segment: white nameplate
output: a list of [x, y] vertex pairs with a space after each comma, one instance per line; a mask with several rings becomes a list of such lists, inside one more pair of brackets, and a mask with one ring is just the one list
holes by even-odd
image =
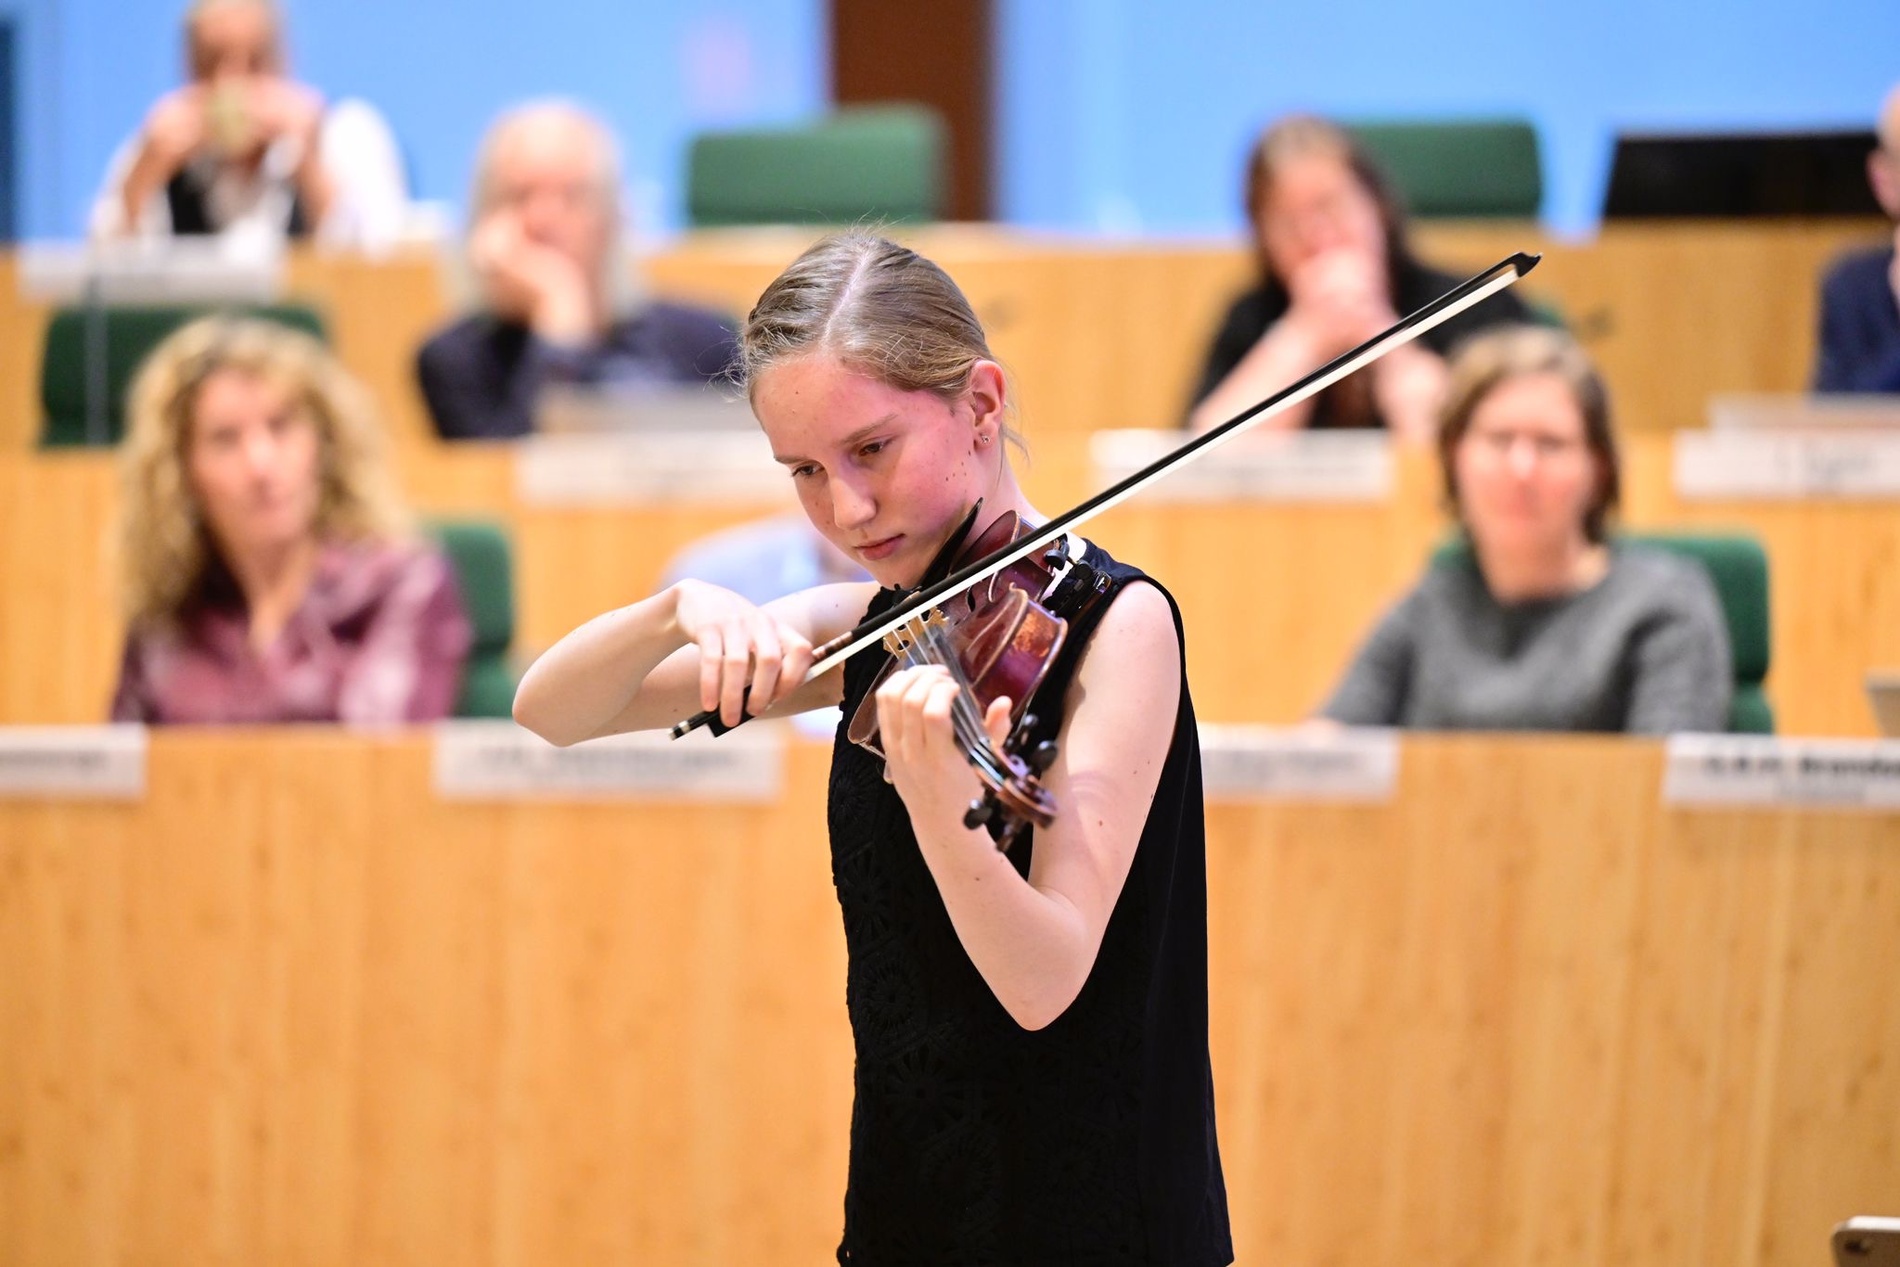
[[720, 738], [703, 729], [675, 742], [662, 731], [614, 736], [559, 749], [509, 721], [446, 721], [434, 729], [433, 780], [436, 793], [445, 799], [460, 800], [608, 798], [762, 802], [778, 798], [782, 787], [786, 744], [783, 724], [753, 722]]
[[200, 239], [167, 237], [161, 240], [138, 239], [113, 242], [41, 242], [22, 244], [17, 256], [17, 285], [22, 297], [43, 301], [129, 304], [243, 302], [266, 303], [281, 292], [284, 267], [282, 242], [241, 236], [219, 235]]
[[615, 506], [688, 503], [741, 504], [776, 508], [794, 501], [792, 478], [773, 458], [762, 431], [658, 432], [617, 436], [535, 436], [518, 445], [515, 462], [518, 494], [525, 504], [561, 506]]
[[1200, 728], [1204, 793], [1209, 800], [1306, 799], [1373, 803], [1389, 801], [1395, 795], [1399, 760], [1398, 732], [1390, 730], [1350, 728], [1332, 731], [1278, 729], [1254, 726], [1202, 724]]
[[1673, 472], [1677, 495], [1689, 499], [1842, 497], [1846, 498], [1900, 498], [1900, 436], [1890, 431], [1725, 431], [1679, 433], [1673, 441]]
[[1697, 805], [1853, 808], [1900, 811], [1900, 742], [1778, 738], [1766, 736], [1678, 735], [1667, 740], [1663, 800], [1668, 805]]
[[[1376, 502], [1388, 499], [1395, 481], [1391, 443], [1385, 433], [1374, 431], [1253, 433], [1225, 445], [1219, 451], [1177, 469], [1144, 495], [1145, 500], [1168, 502], [1288, 501], [1297, 502]], [[1091, 438], [1090, 449], [1096, 487], [1107, 487], [1164, 456], [1191, 438], [1186, 431], [1117, 430], [1096, 432]]]
[[1900, 395], [1884, 394], [1727, 393], [1711, 396], [1707, 409], [1708, 426], [1714, 430], [1793, 431], [1890, 429], [1900, 431]]
[[146, 793], [147, 730], [143, 725], [120, 724], [99, 726], [25, 727], [0, 727], [0, 796], [138, 799]]

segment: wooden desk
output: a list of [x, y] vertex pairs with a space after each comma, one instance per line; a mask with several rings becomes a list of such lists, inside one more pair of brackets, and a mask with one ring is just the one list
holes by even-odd
[[[1381, 612], [1416, 579], [1428, 553], [1444, 532], [1434, 463], [1422, 454], [1405, 454], [1394, 499], [1376, 504], [1164, 506], [1136, 500], [1105, 517], [1090, 531], [1107, 549], [1150, 570], [1174, 592], [1187, 617], [1190, 673], [1201, 715], [1208, 720], [1290, 723], [1318, 708]], [[1641, 529], [1694, 527], [1740, 529], [1760, 537], [1771, 559], [1772, 665], [1768, 690], [1783, 733], [1864, 736], [1875, 732], [1861, 682], [1867, 668], [1900, 664], [1900, 510], [1892, 503], [1839, 502], [1683, 504], [1672, 494], [1668, 437], [1638, 435], [1627, 446], [1625, 523]], [[110, 692], [121, 638], [103, 540], [117, 503], [109, 454], [63, 454], [0, 460], [0, 464], [0, 723], [89, 721], [99, 718]], [[764, 505], [585, 510], [525, 506], [518, 497], [507, 445], [407, 446], [398, 455], [404, 483], [424, 512], [490, 514], [508, 525], [516, 547], [519, 648], [531, 655], [596, 614], [651, 592], [674, 552], [707, 532], [781, 509]], [[1038, 438], [1024, 480], [1032, 498], [1047, 510], [1072, 504], [1091, 488], [1083, 436]]]
[[[441, 804], [430, 796], [426, 741], [312, 730], [156, 734], [148, 798], [140, 805], [0, 802], [0, 1260], [26, 1267], [120, 1263], [795, 1263], [824, 1261], [837, 1237], [851, 1089], [841, 942], [822, 840], [823, 752], [797, 746], [783, 802], [766, 806]], [[1663, 811], [1657, 747], [1630, 741], [1415, 738], [1405, 743], [1399, 796], [1390, 806], [1214, 805], [1209, 820], [1211, 1040], [1223, 1152], [1241, 1263], [1366, 1263], [1808, 1267], [1837, 1219], [1888, 1203], [1900, 1180], [1900, 1010], [1887, 1004], [1900, 944], [1900, 818], [1874, 815]]]
[[[1547, 240], [1534, 225], [1481, 223], [1424, 225], [1416, 233], [1423, 256], [1450, 269], [1476, 271], [1517, 250], [1542, 251], [1546, 260], [1525, 284], [1526, 294], [1559, 308], [1605, 368], [1625, 429], [1646, 432], [1701, 424], [1706, 398], [1717, 391], [1799, 391], [1812, 371], [1817, 282], [1828, 260], [1846, 246], [1879, 239], [1880, 223], [1817, 221], [1784, 223], [1666, 222], [1609, 225], [1587, 245]], [[985, 225], [946, 225], [903, 235], [946, 267], [966, 290], [1013, 375], [1032, 435], [1046, 437], [1117, 427], [1171, 425], [1182, 416], [1211, 337], [1229, 301], [1249, 283], [1249, 257], [1234, 242], [1105, 241], [1056, 237]], [[411, 441], [431, 434], [412, 376], [413, 352], [451, 310], [437, 255], [421, 252], [383, 261], [305, 252], [292, 259], [287, 292], [326, 309], [339, 353], [380, 399], [396, 435]], [[742, 316], [768, 282], [813, 238], [806, 230], [730, 230], [689, 235], [666, 245], [644, 263], [653, 293], [700, 301]], [[18, 296], [13, 256], [0, 256], [0, 451], [30, 448], [38, 428], [37, 382], [45, 309]]]

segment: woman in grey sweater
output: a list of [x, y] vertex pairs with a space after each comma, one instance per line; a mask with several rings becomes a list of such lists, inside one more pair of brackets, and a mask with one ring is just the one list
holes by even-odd
[[1619, 466], [1604, 385], [1582, 350], [1562, 332], [1522, 326], [1475, 338], [1454, 365], [1438, 443], [1448, 500], [1463, 528], [1469, 547], [1440, 553], [1416, 587], [1380, 621], [1321, 714], [1343, 724], [1441, 729], [1564, 730], [1651, 733], [1722, 730], [1728, 715], [1732, 675], [1726, 625], [1711, 580], [1700, 564], [1665, 552], [1611, 541], [1604, 528], [1619, 492]]

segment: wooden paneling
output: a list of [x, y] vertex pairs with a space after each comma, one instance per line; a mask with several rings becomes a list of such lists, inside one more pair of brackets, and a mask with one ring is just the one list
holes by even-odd
[[[1088, 530], [1112, 552], [1149, 570], [1177, 596], [1187, 620], [1190, 674], [1201, 714], [1210, 720], [1292, 722], [1318, 708], [1380, 613], [1415, 580], [1429, 551], [1444, 532], [1435, 467], [1424, 454], [1403, 454], [1396, 495], [1386, 503], [1171, 506], [1138, 500], [1111, 512]], [[1900, 665], [1900, 510], [1891, 502], [1683, 504], [1672, 494], [1668, 437], [1638, 435], [1627, 447], [1625, 523], [1637, 528], [1740, 529], [1763, 540], [1771, 568], [1772, 665], [1768, 689], [1784, 734], [1872, 735], [1875, 726], [1861, 686], [1867, 669]], [[97, 719], [111, 690], [120, 636], [104, 539], [117, 503], [109, 454], [66, 454], [0, 462], [0, 659], [0, 722], [71, 722]], [[706, 532], [783, 509], [767, 505], [659, 506], [619, 510], [530, 507], [519, 502], [507, 445], [405, 446], [397, 453], [405, 485], [425, 512], [491, 514], [509, 527], [516, 549], [519, 648], [529, 656], [594, 615], [652, 592], [671, 555]], [[1090, 492], [1085, 438], [1059, 435], [1034, 445], [1024, 480], [1033, 500], [1051, 514]]]
[[[842, 1003], [843, 959], [822, 834], [823, 751], [797, 745], [783, 801], [767, 806], [442, 804], [430, 796], [425, 739], [310, 730], [156, 734], [148, 798], [138, 805], [0, 802], [0, 1259], [10, 1264], [819, 1262], [836, 1242], [849, 1113], [850, 1051]], [[1680, 812], [1658, 806], [1659, 749], [1634, 741], [1423, 737], [1405, 741], [1399, 797], [1390, 806], [1218, 805], [1210, 808], [1210, 988], [1218, 1112], [1240, 1262], [1808, 1267], [1838, 1218], [1888, 1206], [1900, 1179], [1900, 1016], [1887, 980], [1900, 951], [1900, 818], [1850, 813]]]
[[[1544, 261], [1522, 284], [1525, 296], [1557, 309], [1599, 360], [1615, 395], [1620, 426], [1636, 433], [1702, 425], [1707, 397], [1718, 392], [1803, 390], [1812, 370], [1819, 279], [1831, 257], [1849, 246], [1878, 240], [1881, 225], [1817, 221], [1770, 224], [1711, 222], [1610, 225], [1588, 244], [1549, 240], [1532, 225], [1459, 223], [1422, 226], [1416, 235], [1422, 256], [1450, 270], [1475, 272], [1518, 250], [1542, 252]], [[1122, 243], [1039, 237], [969, 226], [946, 226], [905, 236], [963, 284], [991, 334], [993, 348], [1014, 373], [1031, 438], [1113, 427], [1173, 425], [1183, 416], [1211, 337], [1228, 303], [1249, 283], [1246, 252], [1229, 243]], [[656, 289], [703, 298], [740, 314], [813, 236], [804, 230], [741, 230], [685, 238], [648, 263]]]
[[[1545, 262], [1524, 284], [1526, 293], [1558, 308], [1602, 362], [1625, 430], [1649, 431], [1699, 425], [1708, 394], [1733, 391], [1795, 391], [1805, 386], [1812, 366], [1818, 279], [1829, 258], [1848, 245], [1877, 239], [1880, 225], [1818, 221], [1771, 224], [1708, 222], [1613, 225], [1584, 245], [1546, 239], [1534, 225], [1435, 224], [1417, 232], [1424, 257], [1451, 269], [1475, 271], [1518, 249], [1543, 251]], [[902, 235], [945, 266], [969, 294], [1016, 383], [1025, 429], [1036, 439], [1113, 427], [1172, 425], [1182, 417], [1209, 341], [1227, 304], [1249, 281], [1247, 253], [1234, 243], [1115, 242], [1045, 236], [980, 225], [945, 225]], [[374, 390], [399, 438], [429, 435], [411, 368], [415, 349], [450, 310], [437, 256], [420, 253], [381, 260], [300, 253], [289, 267], [288, 292], [326, 307], [340, 355]], [[649, 290], [744, 315], [765, 285], [815, 236], [810, 230], [727, 230], [690, 235], [669, 243], [644, 262]], [[37, 370], [45, 309], [18, 296], [10, 255], [0, 269], [0, 451], [29, 448], [38, 426]]]
[[1772, 501], [1685, 501], [1674, 495], [1667, 444], [1641, 444], [1626, 473], [1625, 499], [1630, 522], [1716, 532], [1738, 529], [1756, 536], [1768, 551], [1770, 566], [1771, 666], [1767, 687], [1781, 730], [1796, 734], [1874, 735], [1874, 720], [1863, 690], [1866, 670], [1900, 668], [1900, 500]]

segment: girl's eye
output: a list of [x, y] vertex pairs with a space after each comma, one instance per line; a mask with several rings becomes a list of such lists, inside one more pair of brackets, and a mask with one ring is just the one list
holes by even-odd
[[817, 469], [814, 464], [802, 464], [791, 468], [790, 474], [795, 479], [807, 479], [815, 475]]
[[865, 443], [859, 450], [860, 456], [867, 457], [874, 456], [882, 451], [889, 442], [882, 440]]

